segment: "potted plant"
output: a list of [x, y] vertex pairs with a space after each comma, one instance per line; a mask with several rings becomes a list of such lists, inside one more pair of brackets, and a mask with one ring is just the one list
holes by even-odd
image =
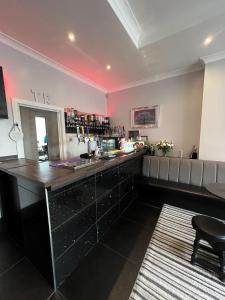
[[174, 145], [172, 142], [168, 142], [167, 140], [163, 140], [159, 141], [156, 145], [157, 149], [162, 151], [163, 156], [166, 156], [168, 152], [169, 152], [173, 149]]

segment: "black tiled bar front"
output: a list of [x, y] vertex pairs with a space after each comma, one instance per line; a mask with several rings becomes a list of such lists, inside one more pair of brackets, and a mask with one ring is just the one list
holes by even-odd
[[133, 176], [131, 176], [121, 182], [120, 187], [120, 199], [124, 197], [125, 195], [133, 189]]
[[135, 173], [140, 173], [141, 168], [141, 156], [127, 161], [120, 165], [96, 174], [73, 184], [68, 185], [53, 192], [48, 191], [49, 205], [52, 235], [53, 248], [55, 267], [56, 285], [59, 286], [68, 275], [76, 268], [80, 261], [91, 249], [95, 243], [100, 240], [118, 218], [123, 211], [131, 204], [135, 197], [135, 193], [133, 193], [134, 185], [134, 177]]
[[88, 231], [81, 236], [77, 242], [76, 242], [69, 248], [67, 250], [64, 254], [55, 261], [56, 283], [58, 287], [64, 280], [67, 276], [69, 276], [78, 265], [81, 259], [87, 255], [97, 242], [97, 230], [96, 225], [93, 225]]
[[100, 240], [109, 229], [112, 225], [119, 217], [119, 204], [116, 204], [113, 208], [106, 213], [102, 218], [98, 220], [97, 224], [98, 236], [98, 240]]
[[104, 194], [108, 192], [119, 183], [119, 168], [117, 167], [103, 172], [101, 172], [96, 174], [96, 198], [100, 197]]
[[118, 185], [115, 187], [109, 192], [105, 195], [101, 197], [97, 198], [97, 219], [101, 218], [105, 213], [111, 209], [114, 205], [119, 203], [119, 185]]
[[136, 194], [135, 193], [132, 189], [131, 191], [127, 193], [124, 197], [120, 198], [119, 206], [120, 212], [121, 215], [127, 208], [131, 203], [131, 198], [132, 200], [136, 198]]
[[51, 225], [53, 230], [71, 218], [80, 211], [95, 201], [95, 177], [92, 177], [87, 180], [80, 181], [62, 188], [57, 191], [49, 193], [49, 206], [51, 218]]
[[[28, 165], [0, 172], [3, 189], [3, 211], [9, 227], [13, 234], [19, 237], [18, 241], [24, 249], [25, 254], [52, 286], [56, 288], [72, 273], [79, 263], [92, 249], [97, 242], [102, 238], [112, 225], [133, 201], [136, 196], [134, 187], [136, 174], [141, 174], [141, 166], [143, 151], [106, 162], [100, 162], [96, 168], [75, 171], [53, 168], [45, 163]], [[14, 202], [8, 201], [9, 193]], [[4, 182], [8, 182], [7, 189]]]
[[57, 260], [58, 256], [62, 255], [64, 251], [66, 251], [68, 247], [75, 243], [78, 238], [85, 232], [94, 224], [96, 223], [96, 204], [94, 201], [94, 203], [90, 205], [86, 208], [77, 214], [76, 214], [71, 218], [60, 226], [55, 229], [52, 233], [54, 250], [54, 255]]

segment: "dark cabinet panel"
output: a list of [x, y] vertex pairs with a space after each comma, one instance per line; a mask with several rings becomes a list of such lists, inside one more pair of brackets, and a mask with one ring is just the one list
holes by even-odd
[[25, 188], [25, 189], [30, 191], [35, 194], [44, 198], [45, 198], [45, 191], [42, 186], [38, 183], [30, 181], [24, 178], [18, 178], [17, 180], [18, 186]]
[[99, 220], [97, 221], [98, 239], [99, 241], [109, 229], [119, 216], [119, 205], [117, 204], [109, 211]]
[[108, 192], [114, 187], [118, 184], [119, 177], [118, 174], [118, 167], [111, 169], [104, 172], [99, 172], [101, 173], [96, 174], [96, 198], [100, 197], [104, 194]]
[[106, 195], [97, 199], [97, 219], [98, 219], [102, 216], [115, 205], [118, 204], [119, 200], [119, 187], [118, 185]]
[[76, 243], [76, 240], [87, 231], [92, 225], [96, 223], [96, 204], [95, 202], [89, 206], [85, 209], [64, 223], [55, 230], [52, 233], [53, 243], [54, 249], [54, 253], [55, 259], [65, 251], [73, 244]]
[[133, 175], [137, 175], [141, 174], [142, 162], [142, 157], [139, 157], [132, 159], [122, 164], [119, 168], [119, 174], [120, 180], [122, 180], [128, 178], [128, 177]]
[[95, 181], [94, 177], [89, 180], [61, 189], [59, 193], [50, 193], [49, 204], [50, 213], [52, 230], [59, 226], [67, 220], [71, 218], [80, 211], [95, 201]]
[[131, 161], [131, 169], [132, 175], [141, 175], [142, 169], [142, 157], [137, 157], [132, 160]]
[[128, 178], [131, 175], [130, 170], [131, 172], [130, 167], [130, 161], [129, 161], [125, 163], [123, 163], [123, 164], [119, 166], [119, 175], [120, 181], [121, 181]]
[[120, 198], [120, 215], [127, 209], [134, 200], [136, 196], [135, 192], [133, 191], [131, 191], [125, 195], [121, 200]]
[[79, 263], [88, 253], [93, 247], [95, 244], [97, 240], [97, 229], [95, 224], [94, 226], [92, 226], [90, 230], [83, 236], [70, 248], [65, 253], [65, 254], [58, 259], [55, 264], [56, 282], [57, 286], [59, 286], [61, 282], [75, 270]]
[[24, 246], [23, 227], [21, 214], [20, 207], [20, 201], [17, 182], [17, 179], [14, 177], [2, 172], [0, 172], [0, 187], [1, 191], [2, 211], [3, 221], [4, 219], [5, 224], [7, 224], [7, 229], [12, 235], [16, 242], [20, 244], [22, 248]]
[[133, 187], [133, 177], [131, 176], [129, 177], [120, 184], [120, 199], [125, 196], [128, 192], [132, 191]]
[[[53, 285], [53, 274], [51, 254], [49, 229], [48, 224], [47, 208], [44, 189], [37, 184], [30, 182], [27, 180], [17, 180], [16, 177], [0, 172], [2, 176], [0, 182], [3, 200], [3, 213], [4, 221], [7, 225], [7, 229], [11, 234], [15, 240], [21, 247], [24, 251], [24, 253], [35, 266], [40, 273]], [[23, 183], [23, 187], [19, 184]]]

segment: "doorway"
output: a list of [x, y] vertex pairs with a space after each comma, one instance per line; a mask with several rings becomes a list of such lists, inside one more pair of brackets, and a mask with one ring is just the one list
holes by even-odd
[[52, 111], [48, 111], [46, 110], [20, 106], [21, 123], [23, 134], [24, 157], [28, 159], [44, 161], [47, 160], [59, 160], [60, 158], [59, 135], [58, 130], [58, 126], [57, 113]]
[[37, 138], [38, 156], [39, 161], [43, 161], [48, 160], [48, 136], [46, 126], [46, 119], [45, 117], [35, 116], [35, 121]]

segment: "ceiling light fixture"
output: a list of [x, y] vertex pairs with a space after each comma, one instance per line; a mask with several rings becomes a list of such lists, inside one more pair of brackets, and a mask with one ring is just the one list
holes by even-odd
[[213, 36], [209, 36], [204, 40], [204, 44], [203, 42], [204, 46], [208, 47], [207, 46], [212, 43], [213, 39]]
[[77, 39], [76, 38], [73, 32], [69, 32], [71, 33], [68, 33], [68, 39], [72, 42], [73, 42]]
[[107, 65], [106, 68], [108, 71], [111, 70], [111, 65]]

